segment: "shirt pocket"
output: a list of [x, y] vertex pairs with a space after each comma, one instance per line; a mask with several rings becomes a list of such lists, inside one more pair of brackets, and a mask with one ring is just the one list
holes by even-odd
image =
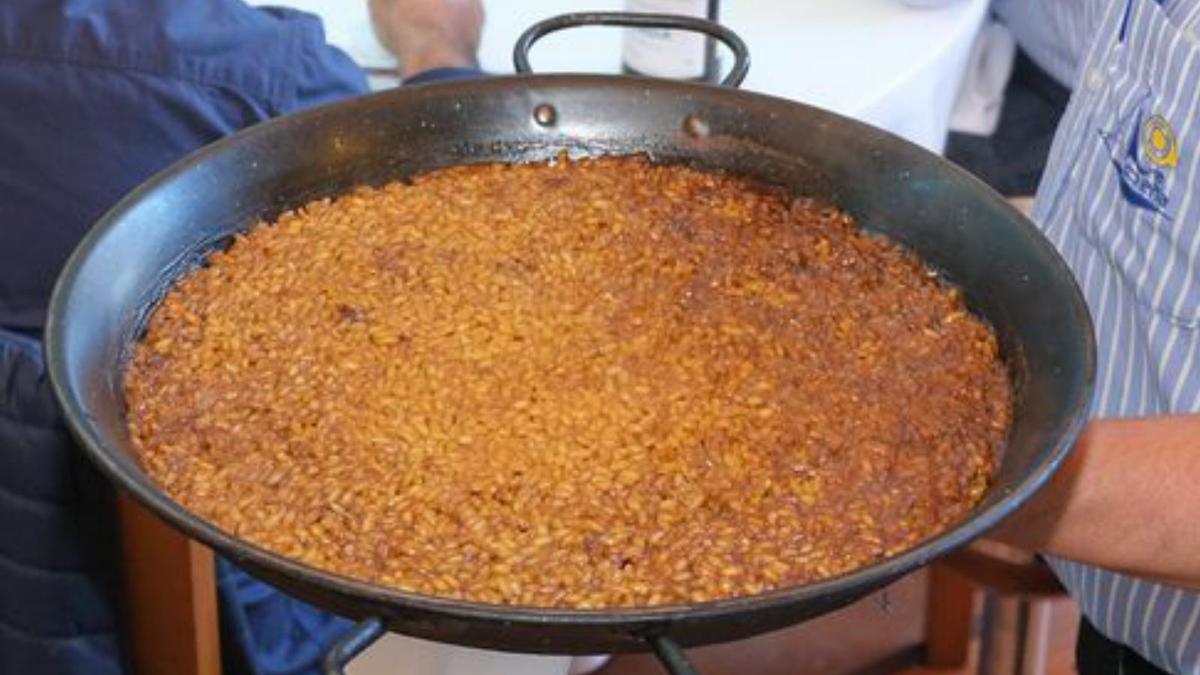
[[1093, 92], [1093, 102], [1085, 128], [1085, 137], [1071, 208], [1071, 219], [1081, 224], [1084, 236], [1139, 301], [1175, 324], [1191, 328], [1200, 327], [1200, 200], [1197, 170], [1200, 157], [1200, 49], [1185, 27], [1177, 26], [1153, 0], [1127, 0], [1112, 12], [1100, 39], [1110, 41], [1107, 49], [1096, 49], [1081, 73], [1079, 86]]

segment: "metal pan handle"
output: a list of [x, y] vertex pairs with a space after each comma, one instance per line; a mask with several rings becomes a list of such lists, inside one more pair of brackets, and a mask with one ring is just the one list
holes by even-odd
[[615, 26], [674, 29], [703, 33], [722, 42], [734, 53], [734, 64], [722, 82], [721, 86], [738, 87], [747, 75], [750, 64], [750, 55], [746, 43], [733, 31], [715, 22], [688, 16], [624, 12], [582, 12], [559, 15], [534, 24], [519, 37], [514, 47], [513, 58], [516, 71], [522, 74], [532, 73], [529, 57], [529, 52], [534, 43], [548, 34], [569, 28], [585, 26]]

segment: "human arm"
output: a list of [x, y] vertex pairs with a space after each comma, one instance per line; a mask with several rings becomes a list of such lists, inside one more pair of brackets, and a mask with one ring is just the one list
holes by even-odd
[[479, 0], [370, 0], [369, 4], [373, 27], [377, 37], [384, 47], [398, 57], [400, 77], [407, 80], [422, 73], [435, 70], [460, 70], [477, 68], [477, 53], [483, 22], [483, 9]]
[[1095, 419], [1085, 428], [1069, 457], [1044, 488], [993, 533], [995, 539], [1014, 546], [1090, 564], [1191, 589], [1200, 589], [1200, 491], [1196, 490], [1200, 472], [1200, 414], [1123, 419]]

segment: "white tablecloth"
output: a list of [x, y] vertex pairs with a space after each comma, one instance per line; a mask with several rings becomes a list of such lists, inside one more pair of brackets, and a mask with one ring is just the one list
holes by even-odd
[[[956, 0], [938, 9], [915, 9], [894, 0], [727, 0], [722, 3], [722, 22], [741, 34], [752, 51], [752, 66], [744, 88], [820, 106], [877, 125], [936, 151], [942, 149], [950, 115], [974, 38], [986, 12], [987, 0]], [[554, 14], [571, 11], [621, 9], [622, 0], [485, 0], [487, 19], [479, 56], [484, 68], [494, 73], [512, 73], [512, 46], [517, 36], [530, 24]], [[543, 71], [617, 72], [620, 62], [620, 28], [587, 28], [552, 35], [539, 42], [533, 53], [533, 67]], [[345, 50], [363, 66], [389, 66], [394, 62], [373, 37], [364, 0], [254, 0], [260, 4], [284, 4], [316, 13], [324, 19], [329, 42]], [[374, 86], [389, 86], [387, 78], [373, 78]]]

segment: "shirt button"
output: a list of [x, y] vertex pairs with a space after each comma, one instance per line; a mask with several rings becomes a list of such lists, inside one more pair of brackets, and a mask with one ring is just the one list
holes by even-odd
[[1086, 78], [1086, 85], [1089, 90], [1094, 91], [1098, 91], [1103, 87], [1105, 80], [1103, 73], [1097, 68], [1094, 67], [1089, 69]]

